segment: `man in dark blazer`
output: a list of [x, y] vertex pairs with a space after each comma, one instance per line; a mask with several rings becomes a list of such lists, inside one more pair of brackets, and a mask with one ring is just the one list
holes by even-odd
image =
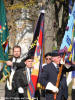
[[28, 84], [30, 80], [31, 72], [30, 72], [32, 68], [32, 65], [33, 61], [32, 56], [28, 55], [27, 57], [23, 59], [24, 64], [25, 62], [25, 67], [20, 70], [17, 70], [15, 74], [14, 73], [13, 82], [13, 87], [12, 96], [13, 98], [17, 98], [19, 100], [23, 100], [21, 99], [25, 100], [29, 100], [27, 94], [27, 92]]
[[[57, 93], [57, 97], [56, 100], [65, 100], [66, 99], [67, 100], [68, 93], [67, 95], [68, 91], [66, 90], [65, 89], [66, 84], [67, 86], [66, 81], [65, 75], [66, 71], [69, 72], [67, 71], [75, 70], [75, 67], [73, 66], [67, 69], [64, 65], [63, 68], [62, 73], [60, 81], [59, 88], [56, 87], [57, 75], [58, 77], [59, 70], [58, 70], [60, 62], [61, 62], [61, 58], [60, 54], [56, 51], [53, 51], [52, 54], [52, 62], [49, 64], [45, 66], [44, 65], [43, 72], [41, 74], [39, 81], [44, 87], [45, 85], [46, 93], [46, 100], [54, 100], [54, 93]], [[64, 94], [64, 89], [66, 92], [66, 94]], [[64, 97], [66, 98], [63, 98]]]
[[[51, 54], [50, 52], [49, 52], [45, 54], [45, 62], [42, 66], [42, 70], [43, 72], [43, 67], [48, 64], [51, 63], [51, 57], [52, 59]], [[41, 91], [40, 95], [41, 93], [41, 98], [45, 99], [45, 89], [41, 89], [40, 91]]]

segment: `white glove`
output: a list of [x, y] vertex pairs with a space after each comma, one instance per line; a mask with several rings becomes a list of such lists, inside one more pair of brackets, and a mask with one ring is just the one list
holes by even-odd
[[47, 90], [52, 90], [50, 91], [57, 92], [58, 94], [59, 89], [50, 82], [49, 81], [46, 87]]
[[24, 90], [21, 86], [20, 88], [19, 86], [18, 91], [20, 94], [25, 92], [24, 91]]
[[8, 90], [12, 90], [12, 85], [7, 79], [7, 86]]
[[62, 57], [60, 63], [61, 64], [65, 65], [63, 64], [65, 64], [65, 59], [64, 62]]

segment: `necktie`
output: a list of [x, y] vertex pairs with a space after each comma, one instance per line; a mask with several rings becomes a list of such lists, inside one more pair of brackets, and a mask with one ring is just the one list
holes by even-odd
[[29, 69], [30, 73], [30, 77], [31, 75], [31, 68]]
[[14, 67], [13, 65], [14, 69], [15, 71], [17, 68], [17, 63], [16, 65], [17, 59], [18, 58], [15, 58]]
[[57, 66], [57, 72], [59, 72], [59, 68]]

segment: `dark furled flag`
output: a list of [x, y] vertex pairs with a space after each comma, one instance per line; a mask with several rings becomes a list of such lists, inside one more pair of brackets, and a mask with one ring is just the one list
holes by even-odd
[[[29, 87], [28, 87], [27, 94], [28, 94], [28, 97], [30, 100], [33, 100], [33, 98], [35, 97], [35, 91], [36, 91], [37, 81], [38, 81], [38, 76], [39, 76], [39, 67], [40, 67], [41, 54], [42, 55], [42, 48], [43, 48], [43, 35], [44, 35], [44, 12], [41, 12], [40, 17], [39, 17], [38, 23], [37, 23], [37, 27], [36, 27], [35, 34], [34, 34], [33, 42], [32, 42], [34, 44], [35, 41], [36, 41], [36, 45], [33, 46], [32, 51], [34, 52], [34, 62], [33, 62], [33, 69], [32, 68], [31, 79], [29, 83]], [[34, 49], [33, 49], [34, 48]], [[34, 51], [33, 51], [34, 50]]]
[[38, 20], [34, 33], [33, 40], [29, 49], [28, 54], [35, 56], [34, 55], [35, 49], [37, 44], [38, 38], [39, 35], [41, 22], [43, 19], [44, 14], [42, 13], [41, 13]]

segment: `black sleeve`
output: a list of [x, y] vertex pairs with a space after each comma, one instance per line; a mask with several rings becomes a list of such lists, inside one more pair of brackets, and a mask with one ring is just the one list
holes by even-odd
[[63, 72], [67, 72], [74, 71], [75, 69], [75, 65], [73, 63], [73, 66], [72, 64], [70, 68], [65, 68], [67, 67], [63, 66]]
[[40, 82], [43, 86], [47, 87], [46, 86], [48, 82], [47, 79], [48, 81], [48, 66], [46, 64], [43, 68], [43, 72], [42, 70], [40, 77], [39, 78], [39, 84]]
[[24, 75], [22, 71], [17, 71], [14, 76], [14, 78], [17, 88], [21, 87], [24, 88], [28, 86], [28, 83], [26, 75]]
[[[25, 68], [26, 65], [25, 64], [23, 60], [21, 62], [17, 63], [18, 62], [13, 62], [13, 68], [17, 70], [20, 69]], [[12, 61], [13, 58], [10, 58], [9, 61]]]
[[20, 63], [13, 63], [13, 66], [17, 68], [17, 69], [24, 68], [26, 66], [24, 62], [21, 61]]

